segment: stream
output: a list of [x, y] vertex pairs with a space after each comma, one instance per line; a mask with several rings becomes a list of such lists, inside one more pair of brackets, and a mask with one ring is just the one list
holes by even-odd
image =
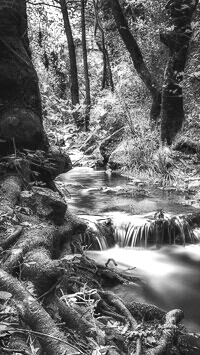
[[[200, 309], [199, 305], [200, 297], [200, 244], [194, 244], [163, 246], [158, 250], [152, 247], [147, 249], [139, 247], [133, 249], [117, 245], [111, 249], [95, 251], [87, 251], [88, 255], [100, 263], [105, 263], [109, 258], [113, 258], [117, 263], [119, 268], [124, 270], [131, 269], [134, 274], [141, 276], [141, 281], [133, 285], [129, 285], [117, 286], [112, 290], [123, 298], [129, 299], [134, 296], [136, 301], [151, 303], [168, 311], [174, 308], [180, 308], [184, 311], [185, 317], [184, 323], [190, 331], [200, 332]], [[98, 215], [111, 218], [118, 228], [128, 219], [133, 221], [133, 216], [138, 215], [142, 217], [146, 214], [155, 214], [156, 211], [161, 209], [170, 215], [185, 214], [196, 210], [187, 203], [187, 197], [175, 192], [164, 192], [160, 190], [147, 191], [142, 184], [138, 194], [118, 193], [122, 189], [130, 188], [133, 184], [132, 180], [119, 175], [101, 170], [93, 170], [92, 168], [76, 167], [67, 173], [60, 175], [58, 181], [65, 187], [69, 210], [85, 218]]]

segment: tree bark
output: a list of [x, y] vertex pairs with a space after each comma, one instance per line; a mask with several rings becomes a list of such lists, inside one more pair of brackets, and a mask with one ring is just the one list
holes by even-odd
[[80, 120], [79, 114], [76, 110], [76, 106], [79, 105], [79, 87], [78, 82], [77, 65], [75, 48], [72, 31], [70, 23], [68, 11], [67, 4], [65, 0], [60, 0], [61, 9], [63, 17], [65, 32], [67, 37], [69, 56], [70, 66], [71, 88], [71, 100], [73, 107], [74, 111], [73, 115], [77, 128], [80, 128], [84, 126], [84, 124], [83, 120]]
[[37, 149], [48, 150], [48, 144], [42, 123], [42, 115], [41, 100], [39, 91], [37, 75], [30, 58], [30, 52], [28, 44], [27, 30], [26, 9], [26, 4], [24, 0], [19, 0], [14, 3], [12, 7], [6, 7], [3, 1], [0, 2], [0, 90], [0, 139], [5, 141], [0, 143], [0, 151], [2, 155], [13, 153], [17, 149]]
[[153, 100], [151, 108], [150, 117], [153, 121], [157, 121], [158, 117], [160, 113], [161, 103], [161, 94], [158, 88], [157, 82], [152, 76], [147, 67], [145, 63], [140, 49], [135, 39], [131, 33], [129, 29], [128, 24], [123, 13], [118, 0], [109, 0], [118, 30], [126, 47], [129, 52], [135, 68], [138, 74], [148, 89]]
[[1, 290], [6, 291], [11, 293], [17, 302], [17, 307], [19, 311], [24, 322], [29, 326], [31, 330], [35, 332], [39, 335], [40, 341], [44, 351], [50, 355], [62, 355], [66, 353], [70, 355], [71, 354], [79, 354], [80, 352], [75, 352], [73, 347], [68, 343], [63, 333], [59, 331], [56, 325], [50, 316], [31, 294], [23, 287], [22, 283], [1, 269], [0, 270], [0, 286]]
[[169, 17], [169, 26], [170, 30], [160, 34], [161, 41], [169, 48], [169, 57], [165, 72], [165, 74], [162, 91], [161, 125], [161, 140], [163, 144], [171, 145], [176, 135], [181, 128], [184, 120], [183, 95], [182, 88], [182, 83], [190, 39], [192, 35], [191, 22], [193, 14], [198, 4], [198, 0], [191, 1], [189, 0], [170, 0], [165, 7]]
[[175, 309], [171, 311], [169, 311], [166, 315], [166, 320], [163, 329], [162, 337], [160, 338], [159, 345], [152, 349], [146, 352], [146, 355], [164, 355], [169, 353], [171, 348], [176, 344], [177, 340], [178, 332], [178, 328], [177, 326], [179, 323], [184, 317], [184, 316], [183, 312], [179, 309]]
[[86, 105], [84, 121], [85, 121], [85, 130], [87, 131], [89, 130], [90, 114], [91, 101], [90, 94], [90, 83], [88, 65], [87, 51], [86, 34], [85, 15], [85, 4], [86, 6], [85, 0], [81, 0], [81, 17], [82, 37], [82, 42], [83, 62], [84, 69], [85, 85], [85, 105]]
[[95, 15], [95, 23], [94, 34], [97, 45], [100, 51], [102, 52], [103, 56], [103, 68], [102, 85], [102, 89], [104, 89], [110, 87], [113, 92], [114, 90], [114, 85], [112, 76], [112, 72], [107, 48], [106, 47], [105, 40], [105, 36], [103, 28], [100, 22], [99, 16], [98, 12], [99, 8], [98, 0], [93, 0], [93, 3]]

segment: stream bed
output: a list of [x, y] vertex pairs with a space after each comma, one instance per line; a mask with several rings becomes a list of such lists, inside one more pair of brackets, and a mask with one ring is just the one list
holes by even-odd
[[[164, 246], [157, 250], [154, 248], [149, 249], [139, 248], [133, 249], [116, 246], [110, 249], [99, 251], [87, 251], [88, 255], [100, 263], [105, 263], [109, 258], [113, 258], [121, 269], [135, 269], [131, 272], [141, 277], [141, 283], [125, 286], [117, 286], [113, 291], [124, 298], [128, 298], [134, 296], [136, 301], [152, 303], [168, 311], [174, 308], [180, 308], [184, 311], [185, 317], [184, 324], [192, 331], [200, 332], [200, 309], [199, 305], [200, 297], [200, 244], [191, 244], [184, 246], [178, 245]], [[196, 210], [188, 204], [188, 197], [174, 191], [170, 192], [164, 192], [161, 190], [156, 190], [148, 191], [144, 184], [119, 175], [101, 170], [94, 170], [90, 168], [77, 167], [65, 174], [60, 175], [59, 180], [65, 188], [69, 209], [75, 213], [80, 215], [94, 215], [114, 217], [122, 221], [128, 216], [152, 213], [162, 209], [163, 211], [172, 215], [181, 214], [186, 214]], [[137, 188], [131, 188], [137, 184]]]

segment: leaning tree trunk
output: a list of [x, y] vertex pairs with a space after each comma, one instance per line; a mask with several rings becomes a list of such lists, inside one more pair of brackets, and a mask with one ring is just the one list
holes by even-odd
[[90, 108], [91, 104], [90, 91], [90, 83], [88, 67], [87, 49], [86, 36], [85, 16], [85, 7], [86, 3], [85, 0], [81, 0], [81, 18], [82, 38], [82, 42], [83, 62], [84, 67], [85, 87], [85, 105], [86, 103], [85, 115], [84, 119], [85, 123], [85, 129], [87, 132], [89, 128], [90, 116]]
[[162, 94], [161, 125], [161, 138], [162, 142], [171, 145], [174, 138], [181, 128], [183, 123], [184, 115], [182, 85], [183, 76], [185, 67], [190, 39], [192, 35], [191, 22], [192, 16], [198, 4], [198, 0], [190, 1], [192, 0], [170, 0], [165, 7], [168, 14], [170, 22], [169, 27], [171, 30], [160, 34], [161, 41], [169, 48], [169, 58], [165, 72]]
[[40, 149], [47, 150], [48, 144], [43, 128], [42, 121], [42, 117], [41, 100], [39, 91], [37, 75], [30, 58], [30, 53], [27, 34], [26, 4], [25, 0], [17, 0], [11, 3], [0, 0], [0, 155], [11, 153], [17, 149], [27, 148], [30, 149]]
[[65, 0], [60, 0], [60, 4], [63, 17], [64, 25], [67, 38], [69, 54], [70, 69], [71, 89], [71, 100], [74, 110], [73, 116], [76, 124], [77, 128], [81, 128], [84, 124], [83, 120], [81, 121], [78, 113], [76, 110], [76, 106], [79, 105], [79, 87], [78, 82], [77, 65], [75, 47], [69, 17], [67, 5]]
[[131, 33], [129, 29], [128, 24], [123, 13], [118, 0], [109, 0], [118, 30], [126, 47], [129, 52], [134, 65], [137, 72], [141, 79], [144, 83], [148, 89], [150, 93], [153, 100], [151, 110], [150, 117], [153, 121], [157, 121], [158, 117], [160, 113], [161, 99], [161, 95], [156, 82], [149, 71], [144, 61], [142, 54], [138, 45], [135, 39]]

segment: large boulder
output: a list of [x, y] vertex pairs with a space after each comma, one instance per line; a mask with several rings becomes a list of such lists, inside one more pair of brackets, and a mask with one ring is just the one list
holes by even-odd
[[114, 246], [115, 244], [114, 230], [112, 222], [110, 218], [105, 218], [97, 216], [89, 216], [85, 217], [85, 221], [87, 224], [87, 228], [85, 232], [82, 236], [82, 242], [84, 246], [85, 246], [87, 250], [104, 250]]
[[106, 138], [104, 139], [100, 145], [100, 151], [102, 156], [104, 160], [104, 163], [107, 164], [110, 157], [112, 153], [118, 146], [122, 141], [123, 137], [124, 130], [124, 126]]
[[52, 171], [52, 177], [54, 178], [59, 175], [68, 171], [72, 169], [72, 163], [70, 158], [68, 154], [63, 151], [61, 151], [56, 147], [51, 147], [51, 148], [47, 156], [50, 158], [48, 159], [52, 159], [53, 166], [54, 168]]
[[108, 163], [109, 167], [113, 170], [116, 170], [121, 168], [126, 165], [126, 164], [129, 159], [129, 148], [126, 142], [121, 142], [111, 154], [109, 158]]
[[33, 181], [41, 181], [46, 184], [46, 186], [50, 188], [54, 191], [58, 191], [53, 180], [59, 175], [68, 171], [72, 169], [72, 163], [69, 155], [64, 152], [62, 152], [56, 147], [52, 147], [48, 152], [44, 152], [39, 150], [35, 151], [29, 151], [27, 154], [27, 159], [29, 162], [29, 164]]

